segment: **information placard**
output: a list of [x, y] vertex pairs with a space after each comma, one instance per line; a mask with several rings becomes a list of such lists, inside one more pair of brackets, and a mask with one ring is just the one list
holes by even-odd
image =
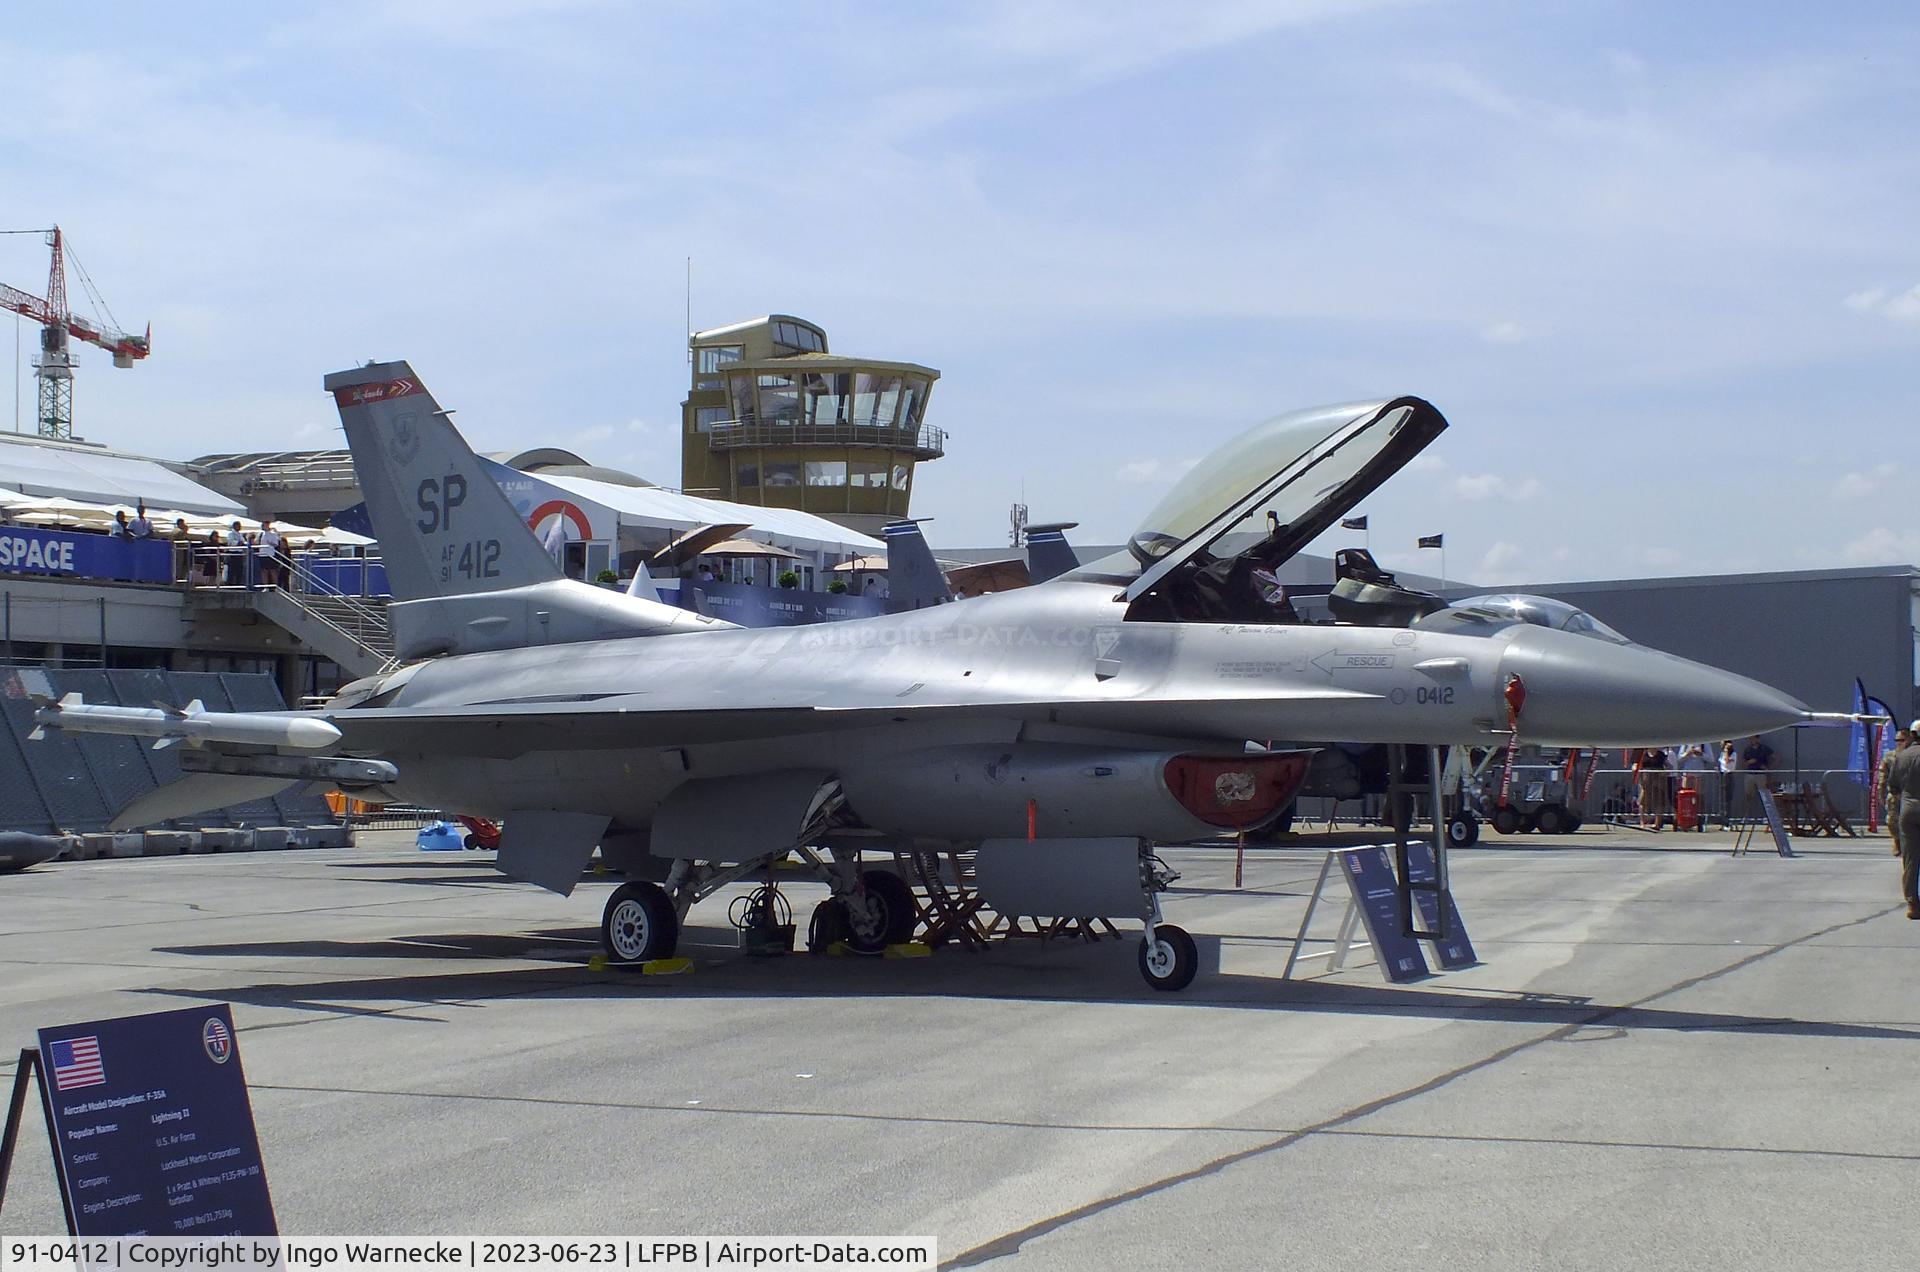
[[1382, 971], [1394, 984], [1423, 979], [1431, 974], [1418, 942], [1405, 934], [1400, 919], [1398, 881], [1386, 848], [1375, 845], [1338, 850], [1333, 854], [1340, 862], [1340, 873], [1347, 882]]
[[[1419, 910], [1423, 927], [1430, 932], [1439, 930], [1439, 915], [1444, 903], [1446, 938], [1433, 942], [1435, 958], [1443, 970], [1458, 970], [1477, 965], [1477, 956], [1449, 889], [1443, 894], [1416, 889], [1412, 895]], [[1412, 840], [1407, 847], [1410, 878], [1416, 883], [1430, 883], [1436, 878], [1432, 846], [1424, 840]]]
[[1783, 857], [1791, 857], [1795, 856], [1788, 833], [1786, 829], [1773, 791], [1761, 785], [1758, 793], [1765, 817], [1778, 854]]
[[278, 1235], [229, 1007], [221, 1004], [162, 1013], [40, 1029], [39, 1044], [57, 1168], [77, 1236], [175, 1236]]

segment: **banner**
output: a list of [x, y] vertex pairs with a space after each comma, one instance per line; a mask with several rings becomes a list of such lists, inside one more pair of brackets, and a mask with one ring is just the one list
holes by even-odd
[[1850, 729], [1848, 768], [1856, 773], [1870, 774], [1873, 766], [1873, 758], [1870, 753], [1869, 735], [1870, 725], [1860, 717], [1869, 713], [1867, 696], [1862, 679], [1856, 677], [1854, 684], [1854, 695], [1852, 711], [1855, 717]]
[[134, 539], [116, 535], [13, 526], [0, 527], [0, 573], [58, 576], [121, 581], [168, 583], [173, 581], [173, 547], [168, 540]]

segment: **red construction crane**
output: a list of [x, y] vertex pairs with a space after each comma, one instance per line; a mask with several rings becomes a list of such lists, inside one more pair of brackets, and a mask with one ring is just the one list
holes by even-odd
[[[73, 361], [69, 338], [76, 338], [110, 351], [115, 367], [126, 368], [151, 353], [151, 324], [145, 335], [136, 336], [94, 323], [69, 312], [67, 304], [64, 239], [58, 225], [47, 231], [13, 231], [45, 234], [52, 253], [46, 299], [0, 283], [0, 307], [42, 324], [41, 353], [34, 363], [38, 388], [37, 432], [42, 436], [69, 439], [73, 437]], [[99, 309], [106, 310], [84, 269], [79, 270], [83, 286]]]

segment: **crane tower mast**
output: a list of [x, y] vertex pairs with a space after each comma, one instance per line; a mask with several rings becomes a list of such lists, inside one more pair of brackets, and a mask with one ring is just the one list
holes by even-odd
[[[60, 439], [73, 438], [73, 383], [75, 363], [70, 340], [76, 338], [109, 350], [116, 367], [126, 368], [151, 353], [151, 327], [140, 337], [95, 324], [68, 311], [64, 238], [58, 225], [45, 233], [52, 255], [45, 299], [0, 283], [0, 307], [42, 324], [40, 352], [34, 363], [38, 391], [37, 432], [42, 436]], [[92, 289], [82, 269], [82, 282]]]

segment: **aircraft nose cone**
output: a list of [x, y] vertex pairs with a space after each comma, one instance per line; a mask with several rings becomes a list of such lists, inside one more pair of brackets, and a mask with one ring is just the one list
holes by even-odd
[[1530, 626], [1513, 635], [1501, 664], [1501, 683], [1518, 674], [1527, 691], [1519, 726], [1521, 740], [1549, 745], [1634, 746], [1743, 737], [1789, 725], [1807, 714], [1804, 704], [1760, 682], [1638, 645], [1619, 645], [1591, 637]]

